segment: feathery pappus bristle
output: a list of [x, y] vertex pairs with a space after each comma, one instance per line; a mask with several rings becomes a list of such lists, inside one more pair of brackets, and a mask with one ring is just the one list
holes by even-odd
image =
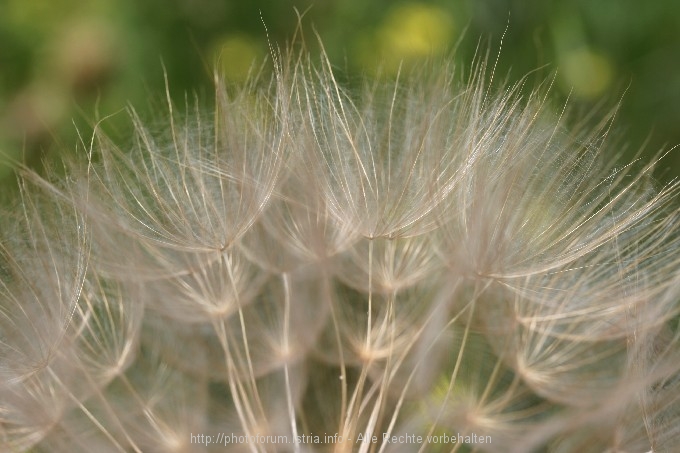
[[611, 114], [594, 129], [570, 128], [568, 108], [553, 114], [548, 90], [527, 93], [523, 84], [489, 87], [484, 63], [461, 81], [449, 64], [399, 74], [394, 80], [367, 81], [362, 89], [343, 87], [324, 53], [318, 63], [304, 52], [286, 57], [275, 51], [273, 76], [257, 75], [241, 87], [228, 87], [216, 77], [214, 111], [205, 111], [197, 101], [178, 109], [169, 98], [166, 125], [157, 133], [130, 109], [135, 136], [123, 147], [96, 131], [83, 164], [67, 163], [66, 177], [19, 170], [21, 200], [3, 214], [0, 247], [0, 446], [10, 452], [389, 452], [672, 451], [680, 441], [680, 184], [657, 185], [652, 176], [654, 164], [616, 166], [605, 159], [613, 146]]

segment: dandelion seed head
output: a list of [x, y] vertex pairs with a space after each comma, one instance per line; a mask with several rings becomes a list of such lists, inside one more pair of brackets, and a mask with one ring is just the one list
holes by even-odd
[[[200, 451], [193, 435], [286, 436], [270, 445], [229, 445], [236, 451], [309, 451], [297, 436], [336, 433], [343, 439], [325, 439], [324, 451], [393, 451], [382, 435], [489, 435], [493, 443], [465, 446], [478, 451], [672, 451], [680, 438], [680, 345], [678, 181], [660, 187], [652, 178], [654, 164], [637, 166], [608, 163], [604, 154], [615, 147], [611, 112], [597, 126], [570, 126], [569, 105], [554, 109], [544, 88], [528, 93], [523, 83], [488, 87], [488, 65], [480, 61], [466, 81], [448, 64], [402, 70], [391, 80], [368, 81], [354, 89], [343, 86], [324, 52], [318, 64], [308, 54], [272, 50], [273, 76], [253, 75], [240, 87], [227, 87], [216, 75], [214, 111], [206, 113], [196, 100], [179, 106], [169, 97], [162, 125], [156, 126], [129, 109], [134, 132], [129, 144], [118, 144], [96, 131], [85, 166], [68, 163], [64, 179], [51, 174], [45, 179], [20, 168], [20, 200], [0, 221], [0, 447], [10, 451]], [[436, 448], [424, 441], [407, 451]], [[379, 442], [356, 444], [359, 435]]]

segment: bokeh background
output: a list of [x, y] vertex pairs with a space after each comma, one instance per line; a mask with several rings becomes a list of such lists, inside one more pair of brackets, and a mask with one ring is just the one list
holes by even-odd
[[[470, 67], [477, 47], [495, 57], [506, 29], [497, 69], [497, 79], [515, 81], [531, 71], [533, 80], [555, 79], [553, 90], [557, 108], [568, 95], [575, 112], [603, 112], [592, 117], [595, 122], [622, 99], [614, 129], [627, 159], [644, 146], [649, 161], [658, 151], [680, 143], [680, 2], [676, 0], [552, 0], [451, 0], [445, 1], [321, 0], [0, 0], [0, 156], [0, 162], [15, 159], [36, 168], [78, 149], [78, 131], [87, 138], [96, 119], [112, 116], [104, 122], [105, 131], [123, 145], [131, 128], [124, 109], [132, 104], [144, 119], [163, 116], [165, 91], [164, 68], [168, 75], [171, 95], [178, 104], [183, 104], [185, 93], [210, 98], [213, 68], [217, 66], [231, 84], [242, 82], [253, 66], [268, 56], [268, 41], [284, 47], [299, 26], [296, 10], [303, 14], [304, 39], [313, 50], [316, 40], [313, 30], [317, 30], [332, 61], [349, 80], [380, 71], [384, 75], [396, 71], [400, 64], [416, 65], [428, 56], [450, 55], [455, 43], [460, 43], [453, 57], [460, 68]], [[662, 161], [656, 175], [660, 181], [680, 176], [680, 150]], [[8, 192], [13, 180], [10, 166], [0, 164], [0, 191]]]

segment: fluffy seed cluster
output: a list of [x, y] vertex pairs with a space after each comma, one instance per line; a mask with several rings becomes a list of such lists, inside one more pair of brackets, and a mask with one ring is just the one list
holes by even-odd
[[97, 133], [89, 144], [86, 166], [68, 165], [67, 176], [42, 178], [21, 169], [21, 201], [3, 214], [0, 248], [0, 446], [7, 452], [519, 452], [671, 452], [680, 442], [680, 212], [675, 204], [679, 185], [654, 186], [650, 168], [614, 167], [601, 159], [610, 145], [609, 117], [596, 130], [564, 127], [564, 115], [552, 115], [541, 92], [522, 96], [523, 85], [486, 89], [483, 63], [468, 80], [458, 82], [451, 67], [442, 67], [354, 90], [342, 89], [326, 59], [318, 65], [303, 57], [276, 60], [273, 78], [256, 77], [239, 90], [217, 82], [215, 109], [210, 116], [189, 102], [181, 115], [172, 103], [163, 133], [152, 131], [132, 112], [136, 135], [124, 150]]

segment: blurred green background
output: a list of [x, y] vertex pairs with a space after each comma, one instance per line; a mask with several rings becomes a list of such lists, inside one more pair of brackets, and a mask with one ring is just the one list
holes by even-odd
[[[181, 105], [187, 92], [210, 98], [213, 68], [217, 65], [231, 83], [243, 81], [252, 65], [268, 56], [266, 27], [270, 41], [284, 47], [298, 25], [295, 9], [304, 13], [305, 42], [315, 46], [313, 29], [317, 30], [333, 63], [350, 78], [374, 73], [380, 61], [383, 74], [396, 71], [400, 62], [413, 66], [429, 55], [446, 55], [463, 36], [455, 57], [460, 67], [469, 67], [478, 44], [495, 59], [504, 30], [508, 27], [498, 65], [497, 79], [517, 80], [532, 70], [538, 81], [557, 75], [553, 92], [558, 99], [568, 96], [576, 112], [588, 113], [600, 108], [603, 114], [624, 96], [614, 129], [631, 157], [644, 143], [647, 161], [660, 149], [680, 144], [680, 1], [658, 0], [643, 3], [638, 0], [457, 0], [451, 1], [307, 0], [0, 0], [0, 154], [39, 168], [41, 163], [74, 151], [78, 145], [77, 129], [87, 136], [95, 119], [114, 115], [106, 123], [106, 130], [118, 143], [125, 143], [130, 123], [122, 110], [132, 104], [143, 118], [162, 117], [165, 110], [163, 67], [167, 70], [172, 98]], [[663, 161], [656, 175], [664, 181], [680, 175], [679, 151]], [[12, 170], [0, 165], [0, 190], [8, 190]]]

